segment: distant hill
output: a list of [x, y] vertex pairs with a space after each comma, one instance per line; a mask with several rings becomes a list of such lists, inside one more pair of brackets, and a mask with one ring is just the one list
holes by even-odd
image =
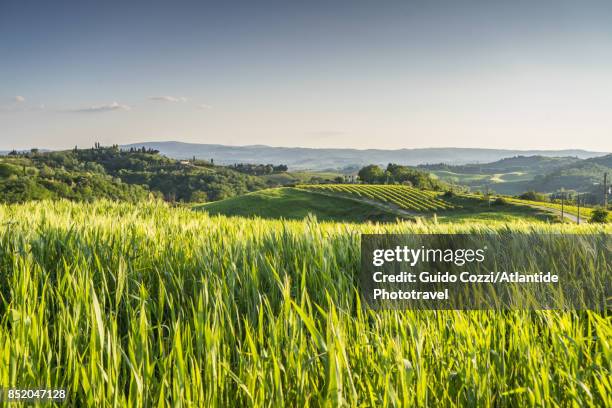
[[456, 173], [475, 174], [488, 174], [517, 172], [537, 174], [541, 174], [582, 161], [576, 157], [552, 157], [539, 155], [533, 156], [528, 156], [520, 155], [518, 156], [505, 158], [491, 163], [456, 165], [455, 166], [444, 164], [432, 164], [421, 165], [418, 167], [427, 170], [442, 170], [451, 171]]
[[547, 193], [556, 192], [562, 188], [582, 192], [591, 192], [597, 189], [596, 183], [601, 183], [604, 173], [607, 172], [612, 175], [612, 153], [604, 156], [582, 159], [574, 157], [518, 156], [504, 159], [489, 163], [460, 165], [435, 164], [417, 166], [421, 169], [431, 172], [439, 178], [447, 182], [469, 186], [473, 190], [483, 190], [487, 188], [503, 194], [516, 194], [530, 190]]
[[429, 163], [443, 163], [457, 165], [471, 163], [487, 163], [514, 156], [576, 157], [583, 159], [601, 156], [607, 153], [581, 150], [517, 150], [462, 148], [431, 148], [390, 150], [374, 149], [361, 150], [355, 149], [340, 149], [273, 147], [261, 145], [241, 146], [230, 146], [215, 144], [199, 144], [168, 141], [169, 142], [145, 142], [126, 145], [122, 148], [143, 147], [159, 150], [164, 155], [178, 159], [196, 158], [208, 160], [212, 158], [216, 163], [223, 164], [246, 163], [267, 163], [288, 165], [291, 170], [308, 169], [315, 170], [340, 169], [371, 164], [386, 165], [392, 163], [414, 166]]
[[536, 176], [532, 182], [528, 185], [529, 189], [536, 191], [549, 192], [557, 191], [562, 188], [569, 190], [574, 190], [580, 192], [592, 192], [598, 189], [597, 184], [601, 184], [605, 173], [607, 172], [609, 177], [612, 176], [612, 153], [605, 156], [578, 161], [561, 167], [544, 175]]

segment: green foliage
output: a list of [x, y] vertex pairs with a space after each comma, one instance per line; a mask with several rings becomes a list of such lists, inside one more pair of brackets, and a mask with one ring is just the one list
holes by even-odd
[[[609, 342], [612, 334], [608, 313], [546, 310], [531, 312], [369, 310], [361, 304], [358, 283], [361, 233], [460, 233], [489, 234], [499, 231], [557, 233], [610, 233], [610, 226], [518, 223], [507, 224], [490, 222], [463, 226], [401, 223], [390, 225], [320, 223], [311, 218], [304, 221], [277, 221], [216, 217], [158, 203], [121, 204], [102, 201], [80, 204], [61, 201], [0, 207], [0, 255], [3, 271], [0, 275], [0, 375], [4, 387], [30, 388], [43, 386], [68, 389], [68, 406], [239, 406], [481, 406], [486, 407], [611, 406]], [[551, 248], [550, 258], [569, 252], [571, 248]], [[525, 262], [532, 262], [532, 254], [524, 253]]]
[[507, 205], [508, 203], [508, 202], [505, 198], [501, 197], [497, 197], [493, 202], [493, 205], [500, 206]]
[[[488, 185], [493, 185], [496, 190], [503, 194], [516, 195], [523, 191], [531, 190], [552, 193], [561, 189], [572, 190], [582, 193], [596, 193], [596, 184], [601, 184], [605, 172], [612, 173], [612, 155], [608, 155], [583, 160], [573, 157], [517, 156], [490, 163], [467, 164], [463, 165], [431, 164], [421, 165], [417, 168], [432, 172], [442, 180], [468, 186], [472, 190], [481, 190]], [[600, 193], [595, 196], [582, 197], [592, 204], [599, 202]], [[539, 199], [528, 198], [532, 201], [539, 201]]]
[[609, 211], [603, 208], [596, 208], [592, 210], [590, 217], [590, 222], [595, 223], [605, 223], [609, 222]]
[[64, 198], [81, 201], [86, 201], [102, 198], [130, 201], [146, 199], [151, 192], [170, 201], [199, 202], [222, 199], [264, 188], [268, 185], [260, 178], [243, 174], [226, 167], [214, 166], [207, 162], [184, 163], [159, 155], [156, 151], [144, 149], [133, 149], [129, 151], [120, 151], [117, 146], [43, 153], [17, 154], [0, 158], [0, 192], [3, 193], [1, 201], [12, 203], [47, 198]]
[[431, 177], [428, 173], [412, 168], [395, 164], [389, 164], [387, 167], [386, 173], [389, 177], [391, 183], [397, 183], [410, 185], [417, 188], [429, 190], [442, 190], [447, 187], [447, 185]]
[[191, 201], [201, 203], [207, 202], [208, 200], [208, 195], [206, 192], [197, 190], [198, 191], [194, 191], [191, 195]]
[[260, 176], [286, 172], [289, 168], [285, 165], [281, 165], [275, 166], [271, 164], [264, 165], [262, 164], [239, 163], [231, 166], [232, 169], [246, 174], [255, 175]]
[[524, 200], [535, 201], [545, 202], [549, 201], [549, 197], [547, 195], [533, 191], [529, 191], [519, 195], [518, 199], [519, 198]]
[[579, 161], [571, 165], [565, 166], [549, 173], [535, 177], [531, 184], [531, 188], [541, 191], [556, 191], [563, 188], [580, 192], [589, 192], [594, 184], [602, 182], [604, 174], [612, 172], [612, 154], [605, 156]]
[[368, 165], [359, 170], [358, 175], [360, 179], [365, 183], [371, 184], [376, 183], [383, 181], [385, 175], [383, 171], [379, 166], [375, 165]]
[[0, 162], [0, 178], [8, 178], [12, 176], [17, 176], [22, 175], [24, 174], [23, 170], [19, 166], [8, 163]]
[[431, 177], [428, 173], [410, 167], [389, 163], [385, 172], [378, 166], [374, 165], [364, 166], [358, 173], [359, 179], [366, 184], [402, 184], [411, 186], [422, 189], [433, 190], [441, 190], [449, 186]]

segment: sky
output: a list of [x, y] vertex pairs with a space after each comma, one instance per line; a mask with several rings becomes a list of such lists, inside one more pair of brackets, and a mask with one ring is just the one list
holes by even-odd
[[0, 151], [36, 147], [54, 149], [164, 140], [235, 145], [374, 148], [467, 147], [528, 149], [555, 149], [576, 148], [612, 152], [612, 1], [522, 1], [407, 1], [200, 1], [66, 1], [0, 0]]

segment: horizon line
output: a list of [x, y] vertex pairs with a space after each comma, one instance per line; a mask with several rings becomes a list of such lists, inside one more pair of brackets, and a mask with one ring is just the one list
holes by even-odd
[[[161, 140], [157, 141], [145, 141], [119, 144], [115, 143], [102, 146], [106, 148], [115, 144], [121, 147], [126, 146], [133, 146], [160, 143], [172, 143], [190, 145], [215, 146], [220, 146], [232, 148], [238, 148], [261, 147], [277, 149], [296, 149], [319, 150], [345, 150], [368, 151], [373, 150], [378, 151], [382, 151], [421, 150], [446, 150], [450, 149], [463, 150], [487, 150], [510, 151], [524, 152], [537, 151], [552, 151], [556, 152], [569, 151], [579, 151], [591, 153], [595, 153], [610, 154], [610, 151], [602, 150], [592, 150], [578, 147], [570, 148], [506, 148], [484, 147], [475, 147], [471, 146], [465, 147], [454, 146], [432, 147], [412, 147], [390, 148], [369, 148], [347, 147], [317, 147], [295, 146], [279, 146], [263, 144], [252, 144], [238, 145], [217, 143], [188, 142], [176, 140]], [[1, 152], [21, 151], [25, 151], [33, 149], [37, 149], [45, 151], [60, 151], [71, 150], [75, 147], [55, 148], [50, 148], [39, 146], [32, 146], [24, 148], [0, 148]], [[81, 149], [87, 149], [90, 147], [85, 147]]]

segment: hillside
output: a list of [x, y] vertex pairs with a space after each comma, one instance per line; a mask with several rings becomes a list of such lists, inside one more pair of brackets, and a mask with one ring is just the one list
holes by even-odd
[[562, 188], [569, 190], [574, 190], [580, 192], [593, 192], [599, 189], [597, 185], [601, 184], [605, 173], [607, 172], [609, 177], [612, 176], [612, 154], [605, 156], [583, 160], [564, 166], [541, 176], [536, 176], [532, 182], [528, 185], [529, 189], [537, 191], [549, 192], [556, 191]]
[[489, 163], [460, 165], [436, 164], [419, 165], [418, 168], [429, 171], [442, 180], [451, 183], [465, 185], [471, 189], [483, 191], [488, 188], [499, 193], [513, 195], [530, 190], [548, 193], [555, 192], [562, 188], [584, 192], [593, 192], [594, 184], [602, 182], [603, 174], [612, 171], [612, 155], [585, 159], [575, 157], [516, 156]]
[[520, 172], [538, 174], [547, 172], [581, 161], [576, 157], [551, 157], [539, 155], [534, 156], [530, 156], [518, 155], [520, 156], [509, 157], [490, 163], [484, 163], [460, 165], [451, 166], [445, 163], [420, 165], [419, 168], [428, 170], [447, 171], [456, 173], [473, 174], [486, 174], [503, 173]]
[[198, 210], [205, 211], [212, 215], [219, 215], [253, 217], [258, 217], [272, 219], [301, 219], [313, 214], [318, 220], [327, 221], [361, 222], [368, 221], [393, 222], [399, 217], [391, 211], [384, 210], [371, 205], [340, 197], [327, 197], [293, 188], [275, 188], [256, 192], [245, 195], [195, 207]]
[[[216, 202], [195, 206], [194, 209], [214, 215], [249, 217], [258, 217], [268, 219], [302, 219], [311, 214], [321, 221], [366, 222], [394, 222], [399, 218], [414, 220], [418, 219], [446, 223], [499, 222], [530, 221], [551, 221], [554, 217], [551, 211], [539, 210], [523, 205], [516, 205], [509, 203], [505, 205], [489, 205], [481, 198], [470, 196], [457, 196], [441, 199], [440, 193], [422, 191], [416, 194], [406, 192], [402, 200], [398, 200], [394, 188], [403, 188], [403, 186], [380, 186], [360, 185], [352, 186], [369, 189], [368, 191], [341, 191], [333, 188], [333, 185], [314, 185], [295, 188], [277, 188], [260, 191]], [[371, 194], [370, 189], [375, 189], [377, 194]], [[348, 188], [352, 185], [342, 185]]]
[[464, 164], [469, 163], [486, 163], [517, 155], [530, 156], [538, 155], [552, 157], [573, 156], [581, 158], [590, 158], [607, 154], [582, 150], [514, 150], [467, 148], [429, 148], [388, 150], [378, 149], [338, 149], [287, 147], [274, 147], [261, 145], [243, 146], [230, 146], [214, 144], [203, 144], [168, 141], [169, 142], [148, 142], [129, 144], [121, 147], [129, 149], [144, 147], [159, 150], [162, 154], [179, 159], [198, 158], [207, 160], [212, 158], [217, 162], [223, 164], [246, 163], [264, 163], [287, 164], [291, 170], [302, 169], [318, 170], [341, 169], [351, 166], [361, 166], [371, 164], [385, 166], [389, 163], [413, 166], [428, 163]]
[[473, 191], [484, 191], [488, 188], [499, 193], [514, 195], [529, 190], [529, 184], [535, 177], [543, 175], [553, 170], [581, 161], [575, 157], [525, 156], [521, 155], [502, 159], [489, 163], [458, 165], [450, 165], [442, 163], [421, 165], [417, 168], [429, 171], [443, 181], [450, 183], [468, 186]]
[[439, 198], [440, 194], [435, 192], [423, 190], [403, 185], [391, 185], [345, 184], [323, 184], [319, 185], [298, 185], [299, 188], [311, 191], [357, 198], [369, 201], [378, 201], [389, 204], [404, 210], [418, 212], [444, 211], [454, 208], [451, 204]]
[[140, 149], [120, 150], [117, 146], [109, 147], [97, 146], [91, 149], [75, 149], [67, 151], [49, 152], [32, 151], [26, 153], [12, 154], [0, 157], [0, 202], [21, 202], [32, 200], [65, 198], [80, 201], [89, 201], [100, 198], [129, 201], [145, 200], [150, 194], [171, 201], [198, 202], [218, 200], [266, 188], [270, 184], [261, 178], [241, 173], [226, 167], [214, 165], [205, 161], [180, 161], [166, 157], [153, 150]]

